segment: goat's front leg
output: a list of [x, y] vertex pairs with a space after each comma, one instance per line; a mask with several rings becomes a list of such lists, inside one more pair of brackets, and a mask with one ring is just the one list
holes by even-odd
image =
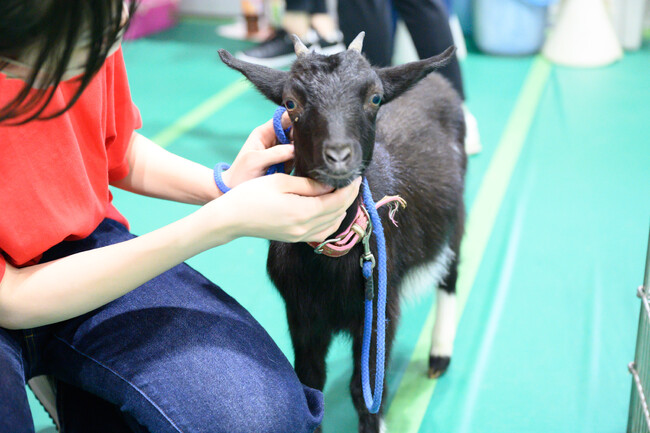
[[[332, 332], [327, 326], [314, 320], [313, 316], [309, 319], [301, 320], [296, 313], [288, 312], [289, 325], [295, 357], [294, 368], [300, 381], [305, 385], [322, 391], [324, 387], [326, 379], [326, 364], [325, 360], [332, 338]], [[314, 433], [321, 433], [321, 427], [318, 427]]]
[[[363, 336], [363, 324], [360, 324], [358, 330], [353, 333], [353, 348], [354, 362], [353, 373], [350, 385], [350, 389], [353, 402], [359, 418], [359, 433], [387, 433], [387, 429], [383, 417], [383, 404], [386, 400], [386, 380], [384, 376], [384, 385], [382, 397], [382, 406], [377, 414], [371, 414], [367, 409], [363, 395], [362, 381], [361, 376], [361, 356]], [[397, 322], [394, 318], [387, 317], [386, 325], [385, 354], [385, 372], [388, 365], [389, 357], [395, 333]], [[369, 376], [371, 388], [374, 392], [376, 364], [376, 324], [373, 322], [373, 336], [370, 347], [369, 366]]]

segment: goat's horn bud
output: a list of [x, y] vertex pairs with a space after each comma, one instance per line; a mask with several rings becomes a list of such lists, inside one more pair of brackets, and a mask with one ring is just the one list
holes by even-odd
[[294, 45], [294, 49], [297, 56], [300, 57], [309, 53], [309, 50], [300, 39], [297, 35], [293, 34], [291, 35]]
[[365, 34], [362, 30], [350, 44], [348, 48], [348, 50], [354, 50], [360, 53], [361, 53], [363, 46], [363, 42]]

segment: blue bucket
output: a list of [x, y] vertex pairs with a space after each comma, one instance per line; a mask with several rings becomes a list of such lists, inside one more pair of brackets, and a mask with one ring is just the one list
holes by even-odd
[[473, 11], [472, 0], [453, 0], [453, 9], [454, 13], [458, 16], [464, 35], [471, 35], [473, 32]]
[[487, 53], [501, 55], [523, 55], [532, 54], [539, 51], [543, 45], [547, 18], [547, 7], [556, 0], [474, 0], [474, 26], [473, 31], [475, 42], [480, 49]]

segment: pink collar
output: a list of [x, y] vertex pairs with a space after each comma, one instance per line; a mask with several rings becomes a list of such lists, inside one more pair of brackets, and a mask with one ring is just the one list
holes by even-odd
[[[314, 252], [318, 254], [323, 254], [330, 257], [340, 257], [345, 255], [357, 244], [364, 238], [372, 234], [367, 230], [369, 217], [366, 209], [363, 204], [358, 204], [356, 216], [348, 228], [336, 236], [321, 243], [315, 242], [308, 242], [308, 244], [314, 248]], [[398, 225], [395, 219], [395, 215], [400, 206], [405, 209], [406, 205], [406, 201], [398, 195], [396, 196], [387, 196], [377, 202], [375, 207], [378, 209], [387, 204], [390, 206], [389, 217], [392, 223], [397, 227]]]

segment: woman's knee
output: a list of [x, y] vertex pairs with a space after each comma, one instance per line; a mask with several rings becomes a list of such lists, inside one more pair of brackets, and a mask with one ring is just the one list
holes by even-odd
[[229, 356], [222, 356], [219, 364], [208, 365], [205, 359], [198, 362], [196, 358], [186, 363], [187, 377], [193, 378], [178, 384], [188, 388], [176, 393], [176, 397], [185, 395], [175, 403], [186, 408], [175, 413], [183, 413], [180, 424], [186, 424], [188, 428], [181, 431], [207, 431], [223, 433], [304, 433], [312, 432], [320, 423], [323, 415], [323, 397], [321, 392], [304, 386], [299, 381], [290, 363], [276, 345], [265, 347], [262, 341], [258, 340], [258, 352], [254, 354], [246, 351], [240, 352], [230, 352]]
[[[228, 350], [226, 354], [215, 348], [203, 351], [193, 350], [192, 356], [181, 356], [174, 361], [149, 364], [147, 368], [135, 375], [134, 383], [142, 397], [148, 400], [133, 406], [131, 415], [143, 425], [149, 425], [146, 420], [166, 422], [183, 432], [246, 433], [310, 433], [321, 423], [323, 414], [323, 396], [321, 392], [304, 386], [299, 381], [291, 365], [278, 348], [257, 340], [257, 353], [241, 350]], [[142, 420], [138, 414], [140, 410], [144, 411]]]
[[218, 418], [224, 423], [219, 425], [219, 431], [234, 433], [254, 432], [265, 433], [311, 433], [320, 425], [323, 415], [323, 396], [321, 392], [302, 385], [297, 379], [293, 381], [255, 382], [238, 397], [224, 402], [224, 409]]

